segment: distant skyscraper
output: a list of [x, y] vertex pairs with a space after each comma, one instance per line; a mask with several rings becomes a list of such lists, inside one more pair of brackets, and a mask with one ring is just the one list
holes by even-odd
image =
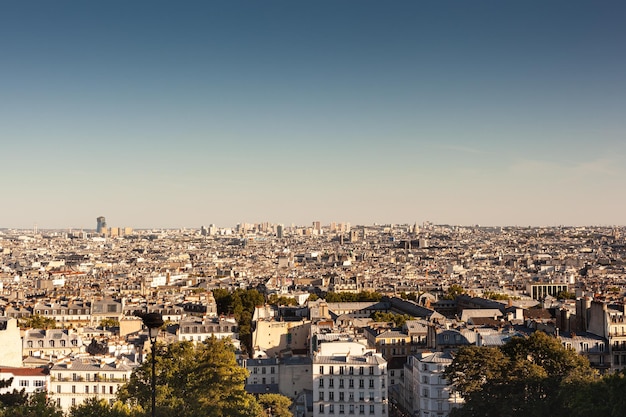
[[99, 233], [103, 233], [103, 232], [106, 227], [106, 221], [105, 217], [101, 216], [99, 217], [97, 217], [97, 223], [96, 232]]
[[276, 232], [277, 238], [282, 239], [283, 237], [283, 225], [280, 224], [276, 226]]

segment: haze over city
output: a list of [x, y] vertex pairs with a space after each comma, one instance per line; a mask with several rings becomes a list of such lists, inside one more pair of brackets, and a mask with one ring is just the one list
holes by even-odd
[[626, 3], [615, 1], [494, 2], [252, 1], [207, 2], [115, 1], [82, 3], [33, 1], [0, 3], [0, 92], [0, 125], [3, 189], [0, 228], [95, 228], [95, 217], [102, 215], [112, 224], [137, 228], [199, 227], [210, 222], [227, 227], [243, 221], [306, 224], [314, 220], [359, 224], [432, 222], [438, 224], [525, 225], [624, 225], [626, 165]]

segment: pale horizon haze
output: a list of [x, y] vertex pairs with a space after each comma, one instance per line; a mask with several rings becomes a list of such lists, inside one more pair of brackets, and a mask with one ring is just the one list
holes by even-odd
[[313, 221], [359, 224], [432, 222], [436, 224], [533, 226], [626, 225], [626, 3], [622, 1], [394, 1], [115, 1], [85, 2], [61, 1], [10, 1], [0, 2], [0, 175], [3, 187], [0, 202], [0, 228], [95, 229], [96, 217], [105, 216], [110, 227], [171, 228], [263, 222], [308, 225]]

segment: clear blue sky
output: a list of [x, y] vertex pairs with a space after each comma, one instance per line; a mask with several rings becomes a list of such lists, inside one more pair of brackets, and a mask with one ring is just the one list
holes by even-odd
[[515, 225], [626, 225], [626, 1], [561, 1], [228, 1], [0, 1], [0, 173], [2, 180], [0, 227], [95, 228], [95, 217], [105, 215], [110, 226], [149, 227], [192, 227], [266, 221], [286, 224], [339, 221], [355, 224], [432, 222], [454, 224]]

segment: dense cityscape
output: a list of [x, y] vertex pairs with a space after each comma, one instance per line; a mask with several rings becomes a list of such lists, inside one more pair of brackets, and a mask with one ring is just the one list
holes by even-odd
[[0, 1], [2, 192], [0, 208], [0, 417], [626, 417], [626, 192], [626, 34], [626, 1], [523, 1], [229, 0], [106, 0]]
[[[92, 399], [129, 403], [128, 385], [150, 356], [150, 336], [141, 315], [157, 313], [162, 320], [156, 345], [206, 345], [221, 340], [232, 346], [236, 367], [246, 371], [241, 380], [246, 393], [258, 399], [274, 393], [285, 397], [284, 412], [296, 416], [354, 415], [444, 417], [467, 402], [446, 368], [468, 348], [499, 348], [514, 340], [527, 340], [540, 332], [586, 361], [595, 378], [618, 374], [626, 368], [626, 340], [625, 321], [626, 241], [623, 227], [495, 227], [436, 225], [431, 223], [358, 225], [314, 222], [306, 226], [260, 223], [221, 227], [212, 224], [195, 229], [134, 230], [129, 227], [111, 227], [101, 215], [91, 230], [0, 230], [0, 314], [0, 380], [11, 381], [0, 389], [0, 395], [22, 390], [26, 394], [43, 392], [51, 405], [69, 414]], [[281, 415], [277, 405], [263, 405], [264, 415]]]

